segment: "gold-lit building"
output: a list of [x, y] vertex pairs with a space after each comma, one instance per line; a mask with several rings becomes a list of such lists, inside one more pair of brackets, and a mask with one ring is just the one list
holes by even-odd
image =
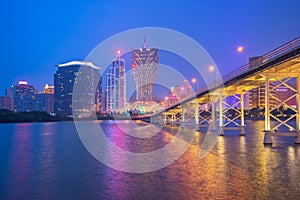
[[46, 94], [54, 94], [54, 86], [49, 86], [47, 83], [44, 87], [43, 93]]
[[132, 52], [131, 62], [132, 71], [132, 75], [136, 83], [136, 101], [150, 101], [154, 100], [153, 91], [154, 82], [156, 79], [158, 75], [158, 49], [156, 48], [149, 48], [147, 44], [146, 40], [144, 37], [144, 42], [142, 48], [138, 49], [133, 49]]

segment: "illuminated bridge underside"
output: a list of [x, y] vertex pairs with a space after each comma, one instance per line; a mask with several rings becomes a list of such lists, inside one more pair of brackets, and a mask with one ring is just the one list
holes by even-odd
[[[196, 97], [191, 97], [156, 114], [150, 118], [154, 122], [164, 124], [179, 124], [183, 127], [193, 128], [197, 130], [204, 125], [209, 125], [214, 130], [216, 125], [220, 130], [220, 134], [223, 135], [225, 130], [239, 130], [241, 135], [245, 134], [244, 113], [244, 93], [248, 91], [263, 85], [265, 86], [265, 129], [262, 131], [265, 133], [264, 144], [272, 144], [272, 136], [296, 136], [295, 142], [300, 143], [300, 49], [300, 36], [294, 40], [260, 57], [256, 63], [248, 64], [226, 75], [210, 85], [211, 87], [204, 87], [196, 91]], [[279, 87], [284, 86], [290, 89], [294, 94], [281, 102], [278, 98], [275, 108], [270, 108], [270, 97], [277, 98], [272, 95], [271, 91]], [[285, 106], [290, 108], [294, 113], [288, 118], [280, 119], [272, 114], [273, 111], [281, 106]], [[296, 98], [297, 103], [296, 108], [290, 107], [286, 103], [293, 98]], [[233, 104], [228, 103], [225, 98], [233, 95], [237, 101]], [[296, 87], [291, 86], [288, 82], [292, 79], [296, 79]], [[228, 115], [229, 111], [234, 113], [234, 116]], [[294, 119], [297, 123], [287, 123]], [[273, 82], [273, 87], [270, 89], [270, 82]], [[271, 124], [271, 118], [277, 122]], [[213, 88], [210, 92], [207, 88]]]

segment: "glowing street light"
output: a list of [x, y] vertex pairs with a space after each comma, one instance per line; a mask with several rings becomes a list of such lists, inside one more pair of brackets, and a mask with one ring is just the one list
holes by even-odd
[[215, 88], [217, 85], [218, 74], [216, 73], [218, 73], [214, 65], [210, 65], [208, 68], [209, 71], [211, 72], [215, 72]]
[[244, 51], [244, 47], [243, 46], [239, 46], [237, 49], [238, 52], [243, 52]]
[[121, 50], [117, 50], [117, 57], [120, 58], [121, 54]]
[[208, 69], [210, 69], [208, 70], [212, 72], [215, 71], [215, 67], [212, 65], [210, 65]]
[[198, 82], [196, 78], [192, 78], [191, 82], [194, 84], [197, 83], [197, 90], [199, 90], [199, 80]]
[[237, 52], [242, 53], [244, 52], [246, 56], [246, 63], [248, 63], [248, 53], [244, 47], [242, 46], [238, 46], [237, 48]]

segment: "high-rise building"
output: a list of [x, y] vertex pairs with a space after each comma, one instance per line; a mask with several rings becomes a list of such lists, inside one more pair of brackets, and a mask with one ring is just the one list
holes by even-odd
[[28, 96], [33, 95], [36, 93], [36, 89], [31, 85], [29, 85], [27, 81], [19, 81], [18, 85], [14, 85], [6, 90], [6, 96], [10, 97], [11, 101], [11, 110], [17, 112], [31, 111], [32, 110], [33, 102], [28, 99]]
[[103, 112], [103, 100], [102, 85], [102, 76], [100, 76], [100, 81], [99, 79], [98, 85], [96, 89], [95, 100], [95, 108], [97, 112]]
[[6, 96], [0, 96], [0, 109], [4, 109], [9, 110], [11, 109], [11, 101], [10, 97]]
[[178, 102], [179, 98], [178, 97], [175, 93], [175, 88], [173, 87], [171, 87], [171, 89], [169, 93], [165, 98], [164, 106], [167, 107], [173, 105]]
[[32, 105], [31, 111], [41, 111], [49, 113], [53, 113], [54, 111], [54, 94], [51, 94], [39, 93], [37, 94], [31, 95], [27, 95], [26, 97], [28, 102], [33, 102], [29, 105]]
[[142, 48], [132, 50], [132, 59], [131, 57], [132, 65], [131, 63], [132, 71], [132, 75], [136, 83], [136, 101], [142, 101], [153, 100], [153, 90], [154, 82], [157, 77], [158, 73], [158, 49], [156, 48], [148, 48], [148, 46], [145, 38], [144, 37], [144, 42]]
[[179, 100], [184, 98], [191, 94], [192, 94], [193, 91], [191, 86], [186, 79], [185, 81], [184, 79], [183, 85], [179, 86], [178, 85], [174, 88], [174, 92], [176, 95], [178, 99]]
[[125, 110], [126, 106], [126, 83], [125, 64], [125, 60], [121, 58], [121, 54], [120, 50], [118, 50], [116, 59], [113, 61], [106, 75], [106, 112], [108, 113], [116, 111], [120, 111]]
[[[249, 91], [249, 106], [250, 108], [261, 107], [265, 107], [265, 87], [266, 86], [262, 85], [258, 87]], [[270, 105], [271, 108], [275, 107], [276, 103], [276, 102], [275, 98], [271, 97], [276, 95], [276, 91], [274, 90], [273, 89], [275, 84], [272, 82], [271, 81], [269, 88], [270, 86], [270, 93], [272, 94], [269, 99]]]
[[14, 87], [12, 84], [12, 87], [6, 89], [6, 96], [9, 97], [10, 101], [10, 106], [9, 110], [14, 111], [15, 111], [14, 98]]
[[19, 81], [19, 85], [13, 85], [10, 89], [9, 87], [6, 91], [7, 98], [11, 99], [10, 104], [14, 105], [10, 106], [10, 110], [17, 112], [38, 111], [42, 111], [50, 113], [54, 113], [53, 103], [54, 105], [54, 86], [50, 86], [46, 85], [44, 89], [44, 93], [37, 93], [37, 90], [32, 85], [28, 85], [27, 81]]
[[[61, 116], [72, 116], [72, 105], [73, 87], [76, 80], [82, 84], [77, 87], [81, 92], [77, 92], [75, 102], [76, 100], [77, 105], [82, 105], [82, 107], [75, 111], [77, 115], [82, 111], [82, 116], [86, 116], [92, 111], [96, 109], [95, 100], [99, 97], [96, 97], [98, 93], [97, 90], [101, 90], [101, 84], [97, 81], [100, 79], [100, 75], [99, 70], [101, 69], [90, 62], [72, 61], [67, 63], [57, 65], [57, 70], [54, 76], [54, 112]], [[95, 99], [93, 98], [95, 95]], [[95, 94], [92, 93], [95, 92]]]

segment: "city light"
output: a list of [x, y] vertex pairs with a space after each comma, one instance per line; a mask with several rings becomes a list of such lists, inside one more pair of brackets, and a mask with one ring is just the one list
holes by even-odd
[[198, 82], [196, 78], [192, 78], [191, 82], [194, 84], [198, 83], [197, 84], [197, 91], [199, 89], [200, 85], [199, 84], [199, 80]]
[[210, 65], [208, 69], [210, 72], [211, 70], [211, 72], [215, 70], [215, 67], [212, 65]]
[[237, 51], [237, 52], [241, 53], [245, 53], [246, 59], [246, 64], [248, 61], [248, 53], [244, 47], [242, 46], [238, 46]]
[[26, 81], [19, 81], [18, 84], [21, 85], [27, 85], [29, 83]]
[[244, 47], [243, 46], [239, 46], [237, 49], [238, 52], [243, 52], [244, 51]]

